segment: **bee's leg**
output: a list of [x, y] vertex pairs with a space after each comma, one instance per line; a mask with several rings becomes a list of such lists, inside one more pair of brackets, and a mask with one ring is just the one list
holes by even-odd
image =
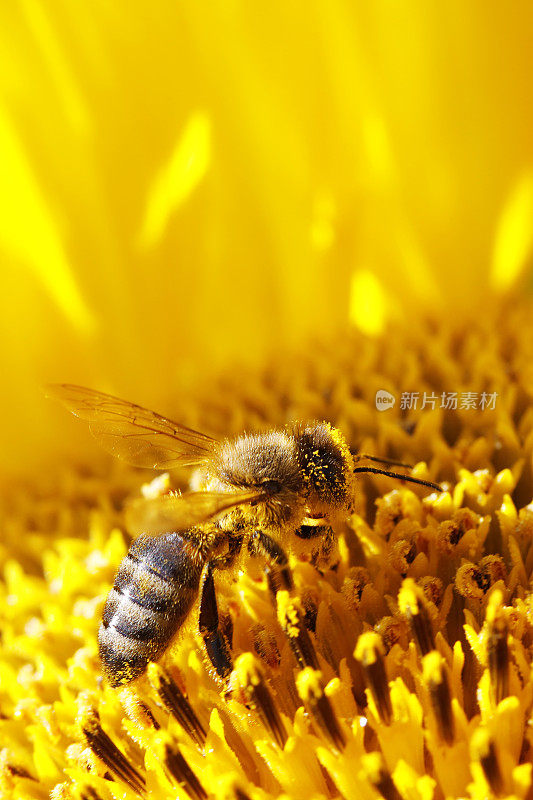
[[291, 590], [295, 587], [287, 555], [281, 546], [273, 539], [268, 535], [261, 531], [255, 531], [253, 535], [248, 539], [248, 549], [251, 556], [263, 556], [266, 560], [268, 565], [266, 570], [267, 578], [271, 592], [275, 596], [277, 591], [281, 588]]
[[203, 568], [200, 585], [199, 631], [204, 641], [205, 648], [209, 659], [218, 676], [224, 680], [234, 668], [226, 638], [222, 632], [220, 625], [213, 576], [213, 567], [211, 563], [207, 563]]
[[236, 558], [239, 554], [241, 550], [244, 538], [243, 534], [238, 536], [234, 536], [230, 538], [227, 552], [221, 555], [213, 557], [210, 562], [213, 569], [226, 569], [232, 566]]

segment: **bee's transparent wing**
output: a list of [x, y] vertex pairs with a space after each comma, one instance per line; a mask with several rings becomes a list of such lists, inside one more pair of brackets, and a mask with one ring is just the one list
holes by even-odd
[[227, 492], [191, 492], [180, 495], [165, 495], [154, 498], [139, 498], [132, 501], [126, 508], [125, 514], [126, 526], [130, 533], [135, 536], [145, 533], [153, 535], [162, 534], [185, 529], [209, 520], [221, 513], [239, 505], [258, 501], [262, 499], [265, 495], [255, 490], [231, 493]]
[[154, 412], [132, 403], [91, 389], [69, 384], [54, 384], [47, 387], [46, 394], [58, 400], [73, 414], [89, 423], [90, 430], [101, 445], [109, 452], [135, 466], [158, 469], [171, 469], [178, 466], [197, 465], [210, 460], [215, 442], [212, 438], [167, 419]]

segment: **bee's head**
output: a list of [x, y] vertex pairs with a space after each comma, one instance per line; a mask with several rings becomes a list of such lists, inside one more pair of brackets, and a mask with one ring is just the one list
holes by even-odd
[[214, 463], [216, 473], [219, 480], [226, 488], [241, 489], [256, 489], [264, 495], [250, 508], [249, 516], [265, 527], [278, 527], [291, 524], [301, 513], [303, 505], [303, 487], [294, 438], [285, 432], [276, 430], [262, 434], [244, 435], [221, 444]]

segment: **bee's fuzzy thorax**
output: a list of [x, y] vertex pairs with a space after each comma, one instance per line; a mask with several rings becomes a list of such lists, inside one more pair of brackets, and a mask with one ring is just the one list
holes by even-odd
[[223, 441], [216, 451], [213, 469], [220, 481], [234, 488], [260, 487], [265, 480], [276, 479], [289, 490], [296, 492], [300, 491], [302, 483], [298, 469], [296, 445], [293, 438], [285, 430], [273, 430], [264, 433], [244, 434], [233, 439]]

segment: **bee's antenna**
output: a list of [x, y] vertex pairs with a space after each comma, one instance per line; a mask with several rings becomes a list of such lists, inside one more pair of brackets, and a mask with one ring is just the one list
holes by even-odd
[[442, 493], [443, 489], [437, 484], [410, 476], [371, 467], [357, 467], [352, 471], [355, 473], [366, 473], [379, 474], [405, 481], [429, 487]]
[[354, 460], [354, 462], [358, 462], [361, 460], [369, 460], [377, 463], [381, 463], [386, 465], [403, 467], [408, 469], [412, 469], [412, 465], [399, 461], [378, 457], [371, 455], [359, 453], [356, 451], [350, 450]]

